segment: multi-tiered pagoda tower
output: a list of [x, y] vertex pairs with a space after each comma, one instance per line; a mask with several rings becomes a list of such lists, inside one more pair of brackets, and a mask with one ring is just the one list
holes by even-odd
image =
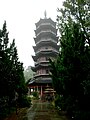
[[56, 22], [55, 22], [51, 19], [46, 17], [46, 13], [44, 19], [40, 19], [36, 24], [35, 23], [36, 27], [35, 33], [36, 37], [34, 39], [36, 45], [34, 46], [33, 47], [33, 48], [35, 52], [35, 56], [32, 56], [33, 59], [35, 63], [35, 67], [32, 68], [35, 73], [34, 80], [30, 82], [29, 87], [35, 91], [40, 92], [38, 93], [42, 96], [46, 88], [46, 86], [52, 86], [52, 80], [50, 76], [50, 69], [49, 62], [49, 58], [51, 59], [55, 59], [57, 55], [59, 52], [59, 46], [57, 45], [58, 39], [57, 35]]

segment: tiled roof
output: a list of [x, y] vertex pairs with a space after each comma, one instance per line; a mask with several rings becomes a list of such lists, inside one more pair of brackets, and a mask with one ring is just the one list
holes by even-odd
[[45, 79], [47, 80], [37, 80], [34, 82], [39, 83], [52, 83], [52, 80]]
[[34, 83], [39, 84], [37, 83], [41, 84], [52, 83], [52, 79], [45, 79], [43, 80], [33, 80], [28, 83], [30, 84], [34, 84], [32, 83], [36, 84]]

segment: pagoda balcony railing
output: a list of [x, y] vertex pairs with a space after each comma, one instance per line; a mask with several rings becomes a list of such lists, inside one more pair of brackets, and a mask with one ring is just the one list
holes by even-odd
[[48, 73], [42, 73], [40, 74], [35, 74], [34, 77], [45, 76], [50, 76], [50, 74]]
[[37, 28], [38, 30], [41, 26], [45, 25], [49, 25], [53, 27], [54, 28], [56, 27], [50, 23], [41, 23]]
[[41, 49], [37, 51], [36, 54], [40, 53], [41, 52], [51, 52], [52, 51], [58, 53], [58, 51], [54, 49]]
[[49, 63], [49, 60], [40, 60], [42, 61], [35, 62], [35, 65], [42, 63], [42, 64], [45, 63]]
[[50, 41], [56, 43], [57, 45], [57, 41], [56, 41], [52, 39], [43, 39], [39, 40], [36, 44], [40, 44], [38, 43], [43, 42], [45, 41], [46, 42]]
[[56, 33], [50, 30], [43, 30], [36, 35], [37, 36], [38, 36], [42, 33], [50, 32], [51, 33], [55, 35], [56, 37]]

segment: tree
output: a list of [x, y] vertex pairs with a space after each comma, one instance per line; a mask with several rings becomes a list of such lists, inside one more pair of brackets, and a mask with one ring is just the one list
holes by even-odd
[[[8, 74], [9, 70], [8, 71], [9, 67], [8, 64], [9, 66], [8, 62], [9, 64], [9, 59], [7, 51], [8, 50], [8, 46], [7, 48], [9, 42], [8, 39], [9, 41], [8, 34], [6, 26], [6, 20], [3, 25], [2, 31], [1, 29], [0, 32], [0, 74], [1, 78], [0, 81], [1, 79], [0, 84], [1, 82], [0, 86], [1, 84], [0, 89], [1, 87], [0, 93], [3, 93], [1, 94], [0, 95], [1, 96], [2, 96], [7, 94], [7, 90], [8, 76], [7, 78]], [[5, 86], [6, 89], [3, 90], [4, 84]]]
[[24, 71], [23, 67], [23, 63], [20, 62], [18, 56], [17, 47], [15, 45], [15, 40], [14, 38], [12, 42], [9, 46], [9, 40], [8, 35], [9, 33], [7, 31], [6, 20], [3, 25], [3, 27], [0, 31], [0, 117], [2, 117], [2, 114], [5, 114], [5, 109], [6, 111], [9, 107], [9, 112], [12, 105], [12, 102], [15, 98], [15, 93], [17, 92], [20, 99], [20, 96], [22, 101], [22, 97], [23, 95], [25, 96], [27, 92], [27, 88], [26, 87], [24, 75], [23, 71]]
[[31, 66], [28, 66], [28, 68], [24, 70], [24, 74], [26, 82], [30, 79], [34, 78], [33, 77], [33, 73], [34, 74], [31, 68]]
[[[60, 38], [61, 50], [57, 59], [55, 62], [51, 61], [50, 61], [52, 69], [51, 70], [53, 82], [54, 88], [55, 86], [56, 91], [60, 96], [60, 103], [64, 103], [63, 106], [61, 105], [62, 110], [66, 110], [71, 116], [73, 115], [75, 119], [83, 120], [86, 119], [86, 120], [90, 118], [89, 114], [87, 113], [90, 113], [89, 107], [90, 108], [89, 104], [90, 98], [90, 71], [90, 32], [90, 16], [90, 2], [88, 2], [85, 0], [66, 0], [63, 4], [64, 8], [60, 10], [59, 8], [58, 10], [61, 15], [58, 15], [57, 19], [58, 27], [60, 34]], [[83, 115], [87, 114], [86, 115], [86, 116]]]

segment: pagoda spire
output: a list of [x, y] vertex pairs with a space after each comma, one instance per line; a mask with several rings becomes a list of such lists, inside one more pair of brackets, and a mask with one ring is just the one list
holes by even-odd
[[45, 9], [44, 14], [45, 19], [47, 19], [47, 13]]

